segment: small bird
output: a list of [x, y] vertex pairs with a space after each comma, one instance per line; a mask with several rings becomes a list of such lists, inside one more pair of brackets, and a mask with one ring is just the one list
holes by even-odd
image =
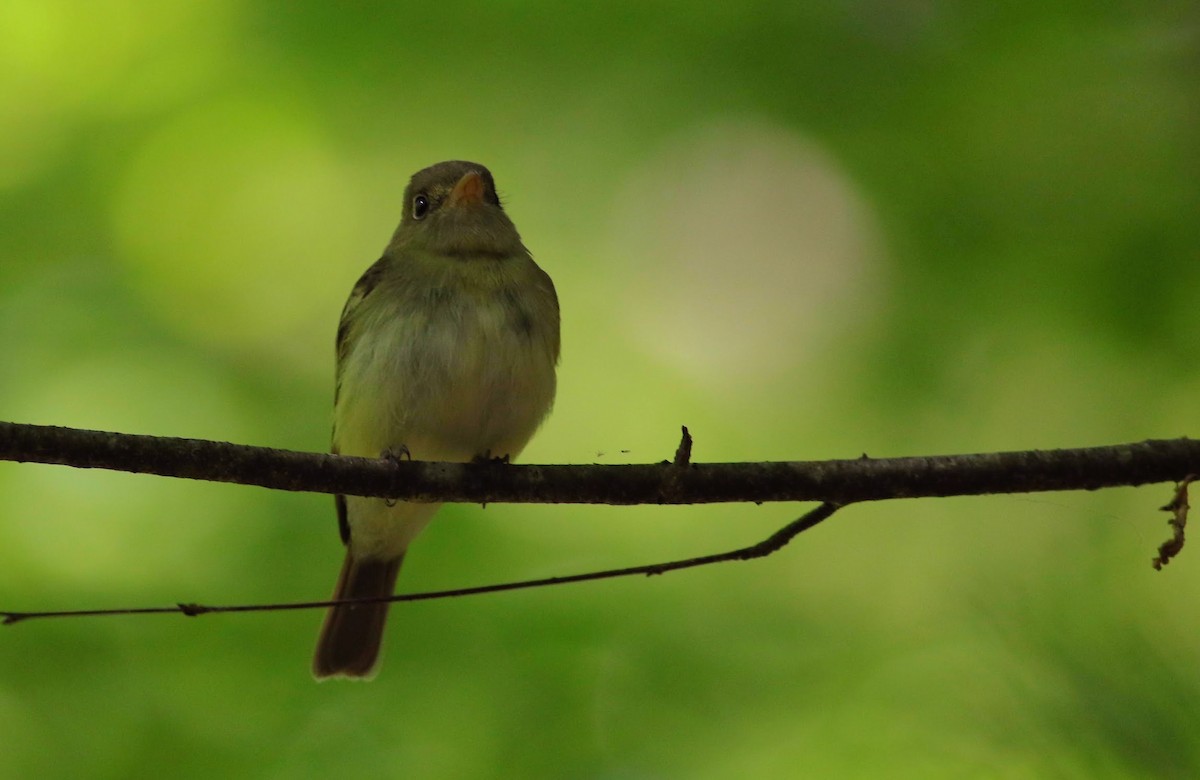
[[[336, 380], [332, 452], [346, 455], [408, 457], [418, 460], [466, 462], [482, 458], [516, 458], [547, 415], [554, 401], [560, 345], [560, 316], [556, 290], [549, 276], [536, 264], [498, 198], [491, 173], [481, 164], [448, 160], [415, 173], [405, 192], [405, 214], [383, 254], [357, 281], [343, 309], [336, 338]], [[340, 533], [347, 552], [332, 600], [344, 600], [391, 596], [408, 545], [426, 526], [441, 505], [339, 495], [335, 497]], [[312, 666], [314, 677], [371, 678], [376, 670], [389, 603], [335, 605], [327, 611]]]

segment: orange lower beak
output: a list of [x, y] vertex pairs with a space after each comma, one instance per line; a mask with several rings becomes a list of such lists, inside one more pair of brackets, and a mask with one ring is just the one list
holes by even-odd
[[449, 197], [449, 203], [453, 206], [482, 202], [484, 195], [484, 183], [480, 174], [474, 171], [470, 171], [461, 177], [452, 190]]

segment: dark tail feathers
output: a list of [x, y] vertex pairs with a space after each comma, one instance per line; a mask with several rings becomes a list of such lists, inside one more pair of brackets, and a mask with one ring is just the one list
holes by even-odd
[[[332, 677], [371, 678], [377, 667], [386, 619], [390, 602], [334, 606], [328, 610], [318, 641], [312, 671], [317, 680]], [[389, 560], [354, 557], [348, 549], [332, 600], [338, 600], [392, 596], [403, 556]]]

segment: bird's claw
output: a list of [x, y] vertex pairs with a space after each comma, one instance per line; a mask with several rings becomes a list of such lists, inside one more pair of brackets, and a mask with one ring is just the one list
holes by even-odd
[[[380, 454], [380, 458], [388, 461], [392, 463], [398, 463], [403, 460], [412, 461], [411, 453], [406, 445], [402, 444], [397, 447], [389, 447], [384, 449]], [[384, 500], [386, 506], [390, 508], [396, 505], [398, 499], [388, 498]]]

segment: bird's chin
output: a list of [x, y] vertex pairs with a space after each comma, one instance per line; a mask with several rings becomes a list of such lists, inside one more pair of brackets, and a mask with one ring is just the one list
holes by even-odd
[[512, 256], [512, 251], [506, 251], [483, 245], [461, 245], [446, 247], [439, 251], [441, 255], [465, 261], [475, 261], [502, 260]]
[[515, 229], [503, 214], [494, 215], [483, 209], [470, 209], [463, 212], [460, 219], [447, 219], [431, 237], [432, 248], [442, 254], [466, 259], [475, 258], [501, 258], [518, 254], [521, 248], [520, 239]]

